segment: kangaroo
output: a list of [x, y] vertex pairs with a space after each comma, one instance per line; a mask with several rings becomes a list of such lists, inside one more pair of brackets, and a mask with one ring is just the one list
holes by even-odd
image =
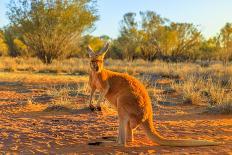
[[171, 140], [163, 138], [162, 136], [158, 134], [153, 126], [153, 114], [151, 101], [147, 91], [144, 86], [140, 81], [133, 77], [127, 74], [115, 72], [108, 70], [103, 67], [103, 63], [104, 57], [109, 47], [109, 43], [106, 43], [103, 49], [96, 53], [88, 46], [87, 50], [90, 57], [90, 66], [91, 70], [89, 79], [89, 83], [92, 89], [90, 99], [90, 108], [94, 108], [91, 102], [93, 94], [96, 89], [100, 90], [101, 96], [98, 102], [98, 106], [102, 99], [105, 98], [112, 104], [116, 107], [118, 114], [119, 121], [118, 138], [117, 140], [119, 144], [125, 146], [127, 141], [133, 141], [133, 132], [140, 124], [144, 130], [147, 136], [154, 142], [160, 145], [171, 146], [202, 146], [219, 145], [219, 143], [211, 141], [201, 140]]

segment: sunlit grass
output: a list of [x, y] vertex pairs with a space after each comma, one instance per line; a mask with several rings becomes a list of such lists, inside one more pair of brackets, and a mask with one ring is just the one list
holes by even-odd
[[51, 88], [47, 90], [47, 95], [51, 96], [53, 99], [54, 100], [50, 103], [49, 104], [48, 109], [51, 109], [56, 110], [54, 109], [60, 110], [64, 109], [68, 110], [69, 109], [70, 111], [82, 108], [83, 104], [75, 103], [75, 101], [73, 99], [77, 97], [81, 97], [85, 99], [87, 99], [89, 95], [89, 89], [86, 82], [82, 84], [80, 83], [76, 83], [76, 84], [60, 86], [55, 86], [49, 87]]
[[[150, 95], [152, 95], [152, 89], [155, 89], [156, 82], [154, 77], [173, 79], [172, 87], [182, 95], [183, 103], [188, 103], [200, 105], [208, 105], [208, 110], [213, 112], [218, 111], [225, 113], [223, 109], [226, 109], [226, 113], [231, 110], [232, 98], [232, 65], [224, 65], [219, 62], [206, 65], [201, 65], [201, 63], [170, 63], [159, 61], [150, 62], [142, 60], [136, 60], [132, 62], [128, 61], [107, 59], [105, 62], [105, 68], [115, 71], [127, 73], [138, 78], [144, 83], [148, 90]], [[88, 81], [89, 65], [89, 59], [74, 58], [60, 61], [55, 61], [49, 65], [44, 64], [36, 58], [16, 58], [0, 57], [0, 69], [1, 71], [0, 76], [1, 80], [6, 80], [33, 83], [42, 83], [51, 85], [55, 83], [76, 83], [78, 87], [73, 90], [69, 87], [57, 88], [50, 88], [48, 94], [56, 98], [59, 97], [53, 104], [67, 105], [71, 107], [72, 105], [67, 94], [76, 92], [76, 95], [85, 95], [89, 93], [87, 81]], [[78, 85], [79, 82], [83, 84]]]

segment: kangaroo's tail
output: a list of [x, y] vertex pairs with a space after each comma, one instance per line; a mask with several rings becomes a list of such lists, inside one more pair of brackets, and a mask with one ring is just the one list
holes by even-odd
[[166, 139], [161, 136], [156, 132], [154, 126], [153, 128], [153, 123], [152, 119], [148, 119], [142, 123], [142, 126], [146, 133], [149, 138], [154, 142], [160, 144], [158, 145], [173, 146], [209, 146], [218, 145], [222, 143], [217, 143], [217, 142], [202, 140], [170, 140]]

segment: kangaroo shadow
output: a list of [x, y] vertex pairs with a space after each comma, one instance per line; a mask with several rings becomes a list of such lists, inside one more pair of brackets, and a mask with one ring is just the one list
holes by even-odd
[[57, 113], [61, 112], [64, 112], [70, 114], [85, 114], [92, 113], [92, 111], [87, 107], [80, 108], [76, 109], [74, 109], [67, 107], [58, 105], [55, 105], [53, 106], [48, 107], [42, 111], [45, 112], [50, 112], [48, 113], [53, 112], [59, 112]]
[[72, 116], [84, 114], [88, 115], [89, 114], [93, 113], [88, 107], [84, 107], [79, 109], [71, 109], [66, 107], [60, 106], [50, 106], [40, 111], [33, 111], [17, 113], [18, 114], [14, 116], [17, 118], [38, 118], [50, 116], [61, 116], [65, 115], [68, 116], [68, 115]]

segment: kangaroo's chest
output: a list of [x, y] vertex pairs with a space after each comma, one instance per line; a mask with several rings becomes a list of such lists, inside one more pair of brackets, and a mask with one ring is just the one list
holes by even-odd
[[95, 81], [96, 88], [99, 90], [102, 90], [103, 88], [99, 79], [96, 78]]
[[90, 81], [92, 85], [94, 85], [97, 90], [101, 90], [100, 91], [104, 89], [103, 85], [102, 84], [102, 79], [101, 79], [97, 76], [94, 75], [90, 77], [92, 79]]

